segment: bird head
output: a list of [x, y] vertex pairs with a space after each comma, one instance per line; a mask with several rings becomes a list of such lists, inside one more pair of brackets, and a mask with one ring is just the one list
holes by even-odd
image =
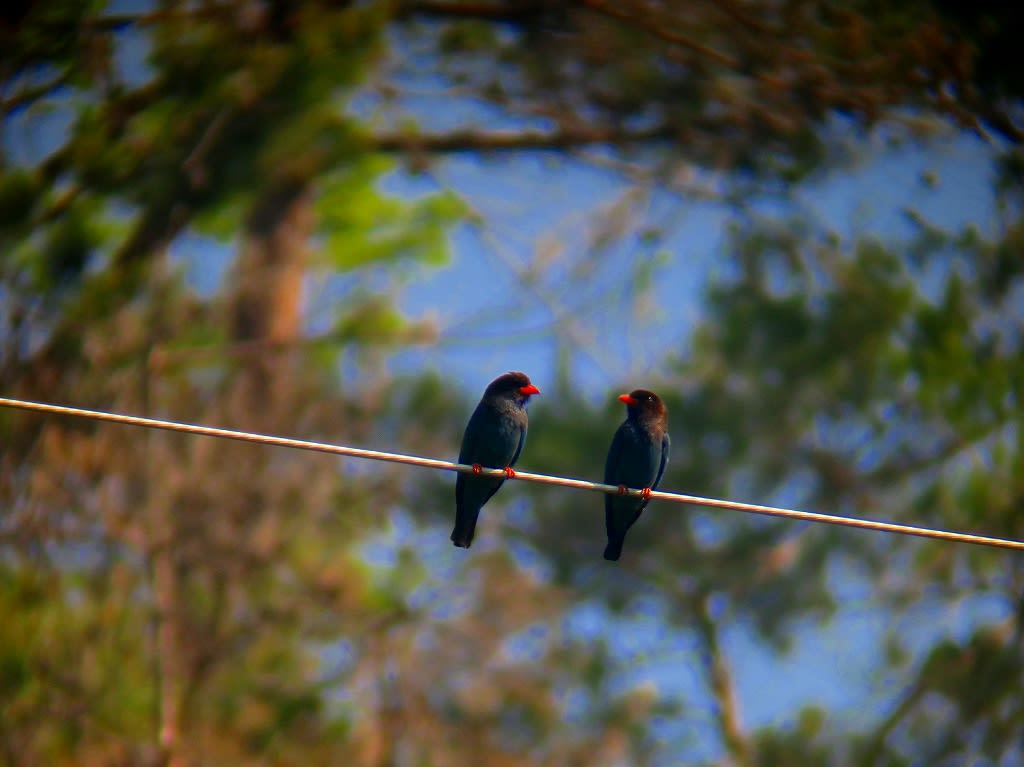
[[525, 373], [519, 372], [510, 372], [500, 376], [490, 383], [484, 393], [485, 398], [496, 397], [513, 400], [521, 404], [525, 404], [530, 396], [540, 394], [540, 390], [533, 384]]
[[650, 391], [642, 389], [636, 389], [627, 394], [620, 395], [618, 399], [627, 405], [629, 418], [638, 418], [645, 420], [664, 421], [667, 417], [667, 409], [662, 401], [657, 395]]

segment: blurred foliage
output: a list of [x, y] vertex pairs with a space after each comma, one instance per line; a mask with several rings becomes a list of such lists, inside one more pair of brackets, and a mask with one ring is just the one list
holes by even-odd
[[[1020, 150], [1019, 12], [987, 3], [559, 2], [161, 3], [131, 14], [105, 13], [103, 4], [34, 0], [0, 12], [3, 142], [0, 157], [0, 385], [5, 395], [451, 456], [473, 400], [433, 374], [394, 376], [381, 361], [396, 351], [435, 340], [432, 325], [402, 315], [393, 296], [412, 270], [446, 263], [451, 225], [481, 213], [445, 189], [409, 201], [386, 193], [380, 179], [398, 167], [426, 175], [436, 154], [598, 147], [626, 176], [669, 188], [694, 169], [723, 171], [722, 196], [741, 212], [728, 235], [728, 270], [707, 285], [705, 313], [686, 352], [666, 349], [658, 385], [670, 407], [675, 448], [665, 487], [767, 501], [780, 494], [816, 509], [1023, 538], [1024, 462], [1021, 444], [1024, 163]], [[508, 488], [487, 509], [472, 555], [453, 557], [447, 542], [452, 478], [0, 409], [0, 765], [133, 764], [571, 765], [693, 763], [752, 765], [1016, 764], [1024, 738], [1021, 561], [999, 552], [654, 505], [634, 530], [620, 568], [601, 563], [600, 497], [549, 488]], [[764, 188], [784, 198], [790, 186], [851, 159], [862, 135], [876, 125], [915, 142], [947, 127], [999, 135], [997, 232], [949, 229], [908, 210], [915, 234], [903, 242], [842, 238], [806, 216], [752, 217], [743, 197]], [[801, 627], [824, 631], [848, 602], [844, 580], [865, 582], [870, 606], [893, 625], [876, 638], [877, 712], [858, 730], [820, 706], [779, 714], [794, 725], [746, 729], [737, 712], [727, 635], [747, 631], [781, 659]], [[581, 343], [570, 312], [589, 299], [615, 244], [635, 240], [638, 256], [623, 290], [646, 295], [655, 281], [665, 233], [641, 218], [642, 193], [608, 208], [585, 236], [586, 257], [570, 266], [547, 252], [516, 275], [543, 297], [568, 345]], [[572, 476], [593, 477], [621, 408], [581, 401], [566, 370], [534, 407], [525, 466]], [[238, 254], [213, 296], [193, 290], [167, 251], [183, 233], [209, 235]], [[983, 597], [998, 603], [1005, 618], [915, 645], [898, 627]], [[309, 277], [343, 281], [311, 335], [302, 292]], [[486, 106], [501, 129], [440, 129], [459, 105]], [[10, 125], [33, 132], [55, 113], [68, 121], [16, 153]], [[660, 675], [684, 669], [698, 694], [682, 699]]]

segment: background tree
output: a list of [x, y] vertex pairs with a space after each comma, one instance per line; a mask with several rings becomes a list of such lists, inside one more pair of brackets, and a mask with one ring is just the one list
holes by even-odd
[[[8, 395], [439, 455], [451, 454], [475, 392], [455, 392], [434, 374], [394, 375], [385, 362], [403, 348], [436, 342], [436, 329], [397, 311], [394, 296], [409, 269], [446, 260], [449, 227], [460, 221], [486, 239], [495, 231], [474, 200], [443, 189], [415, 199], [387, 194], [380, 183], [388, 172], [444, 180], [448, 155], [548, 152], [611, 168], [628, 188], [620, 203], [587, 225], [575, 254], [512, 265], [524, 289], [547, 306], [562, 353], [557, 387], [534, 408], [529, 465], [586, 477], [620, 413], [591, 405], [572, 389], [579, 351], [598, 346], [579, 317], [560, 308], [566, 279], [584, 288], [627, 281], [619, 311], [650, 294], [653, 255], [672, 231], [652, 224], [643, 202], [666, 190], [687, 201], [707, 192], [732, 210], [728, 277], [708, 285], [705, 316], [689, 345], [667, 350], [660, 367], [678, 445], [666, 487], [768, 500], [781, 492], [807, 507], [1022, 537], [1020, 422], [1021, 83], [1013, 65], [1020, 12], [959, 4], [664, 2], [159, 3], [125, 15], [94, 5], [37, 1], [5, 10], [0, 26], [4, 129], [0, 189], [0, 379]], [[288, 453], [0, 412], [3, 640], [0, 644], [0, 753], [7, 764], [111, 763], [599, 764], [691, 761], [740, 765], [1014, 763], [1021, 745], [1021, 559], [991, 552], [700, 512], [648, 514], [632, 536], [630, 567], [611, 570], [597, 562], [597, 499], [519, 487], [489, 511], [491, 540], [449, 565], [450, 479]], [[999, 150], [997, 236], [913, 217], [918, 233], [907, 242], [843, 238], [796, 204], [799, 184], [853, 164], [873, 129], [916, 143], [953, 129], [986, 135]], [[846, 728], [824, 709], [793, 712], [798, 726], [753, 730], [740, 717], [728, 633], [747, 630], [783, 658], [799, 625], [825, 630], [852, 588], [897, 628], [873, 637], [879, 673], [900, 688], [864, 702], [879, 709], [867, 728]], [[969, 637], [903, 637], [899, 621], [985, 594], [1004, 606], [1005, 620], [970, 626]], [[175, 250], [199, 235], [219, 239], [235, 253], [215, 291], [196, 290]], [[703, 675], [692, 697], [634, 684], [621, 647], [625, 637], [658, 673], [690, 665]], [[763, 213], [766, 194], [786, 207], [780, 221]]]

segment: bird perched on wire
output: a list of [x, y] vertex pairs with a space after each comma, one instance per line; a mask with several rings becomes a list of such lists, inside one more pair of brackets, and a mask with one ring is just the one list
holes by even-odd
[[[477, 472], [483, 467], [504, 469], [508, 479], [515, 476], [513, 469], [525, 443], [528, 425], [528, 417], [525, 406], [530, 397], [541, 393], [524, 372], [509, 372], [497, 378], [489, 384], [468, 423], [462, 441], [458, 462], [472, 465]], [[505, 478], [476, 476], [460, 473], [456, 481], [456, 518], [451, 540], [456, 547], [469, 548], [473, 540], [480, 509], [499, 490]]]
[[[620, 495], [605, 495], [606, 530], [608, 542], [603, 555], [606, 560], [616, 561], [620, 558], [627, 531], [637, 520], [648, 504], [650, 492], [658, 487], [668, 462], [670, 449], [667, 409], [659, 397], [649, 390], [637, 389], [627, 394], [620, 395], [618, 399], [627, 405], [627, 416], [614, 435], [606, 461], [604, 479], [605, 484], [619, 485]], [[643, 497], [624, 495], [627, 488], [642, 489]]]

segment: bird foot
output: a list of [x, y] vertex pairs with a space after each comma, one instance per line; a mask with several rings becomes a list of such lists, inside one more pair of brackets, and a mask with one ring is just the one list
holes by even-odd
[[648, 501], [650, 500], [651, 494], [652, 491], [650, 487], [644, 487], [641, 491], [641, 495], [643, 500]]
[[618, 495], [623, 496], [627, 495], [628, 493], [628, 487], [625, 485], [619, 485], [618, 488]]
[[504, 467], [504, 471], [506, 478], [511, 479], [516, 478], [516, 473], [512, 467]]
[[482, 465], [478, 463], [474, 463], [472, 466], [472, 470], [473, 474], [477, 475], [481, 474], [483, 469]]

